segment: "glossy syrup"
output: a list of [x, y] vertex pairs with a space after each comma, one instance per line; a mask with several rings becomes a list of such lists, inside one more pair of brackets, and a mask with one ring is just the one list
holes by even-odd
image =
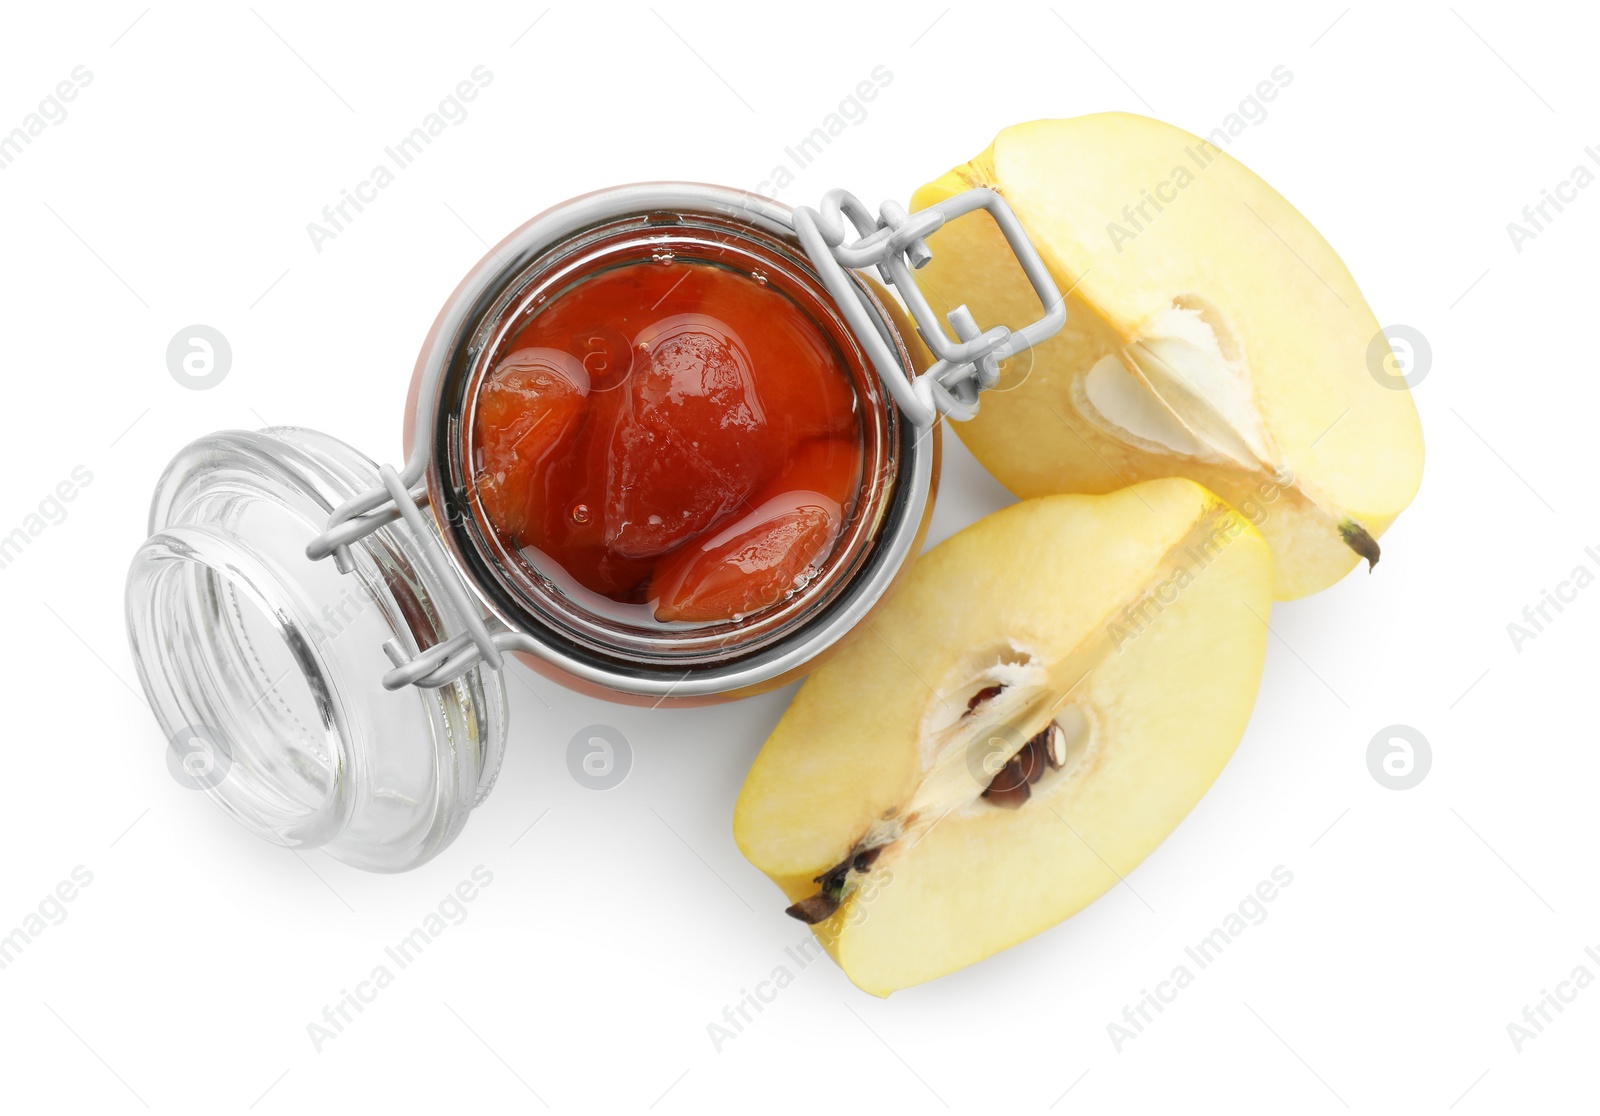
[[835, 546], [862, 486], [863, 432], [857, 397], [846, 368], [825, 333], [787, 297], [756, 276], [711, 264], [667, 258], [613, 268], [582, 280], [551, 300], [515, 335], [482, 385], [476, 403], [471, 446], [477, 496], [488, 522], [540, 570], [558, 569], [567, 581], [656, 621], [706, 623], [742, 618], [784, 601], [816, 574]]

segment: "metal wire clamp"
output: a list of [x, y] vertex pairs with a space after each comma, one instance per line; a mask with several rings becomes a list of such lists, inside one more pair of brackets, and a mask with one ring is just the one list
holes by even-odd
[[[819, 211], [800, 206], [794, 213], [794, 226], [802, 246], [901, 409], [921, 427], [932, 426], [940, 414], [961, 422], [976, 416], [979, 392], [998, 383], [999, 363], [1056, 334], [1065, 323], [1065, 304], [1050, 274], [1008, 203], [994, 190], [976, 187], [910, 215], [897, 203], [885, 200], [876, 219], [854, 195], [838, 188], [825, 194]], [[1001, 324], [982, 331], [964, 304], [946, 314], [958, 340], [952, 343], [911, 273], [932, 259], [925, 239], [948, 221], [984, 209], [994, 219], [1039, 299], [1044, 316], [1015, 331]], [[936, 362], [920, 376], [910, 379], [864, 304], [865, 294], [849, 280], [845, 269], [872, 270], [899, 293]], [[861, 239], [845, 244], [847, 217]]]

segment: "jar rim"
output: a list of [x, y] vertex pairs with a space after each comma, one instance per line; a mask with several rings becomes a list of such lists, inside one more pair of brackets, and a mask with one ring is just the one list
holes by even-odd
[[[879, 409], [862, 420], [878, 425], [878, 464], [887, 476], [863, 476], [863, 488], [882, 485], [864, 522], [870, 527], [847, 557], [856, 564], [829, 599], [813, 598], [811, 609], [797, 608], [798, 621], [759, 642], [716, 636], [686, 654], [665, 649], [654, 655], [637, 641], [609, 641], [559, 622], [531, 607], [504, 575], [503, 560], [485, 543], [459, 462], [464, 460], [466, 388], [494, 353], [496, 328], [533, 278], [587, 234], [633, 223], [640, 230], [709, 221], [779, 249], [813, 298], [839, 312], [797, 242], [787, 206], [740, 191], [691, 183], [662, 183], [620, 187], [571, 200], [534, 219], [495, 247], [443, 308], [420, 358], [412, 392], [432, 393], [417, 399], [415, 438], [427, 438], [430, 450], [427, 480], [430, 503], [450, 555], [494, 617], [514, 634], [515, 646], [558, 673], [605, 692], [636, 698], [691, 700], [767, 688], [797, 674], [846, 635], [879, 600], [917, 548], [929, 509], [937, 451], [936, 432], [919, 429], [900, 411], [876, 377], [864, 352], [849, 360], [863, 406]], [[869, 285], [855, 278], [885, 337], [892, 341], [909, 375], [911, 359], [894, 321]], [[426, 430], [422, 421], [431, 409], [433, 422]], [[853, 339], [841, 316], [839, 329]]]
[[[152, 534], [134, 556], [128, 579], [129, 626], [135, 661], [158, 720], [171, 738], [187, 734], [213, 749], [212, 762], [224, 777], [204, 789], [228, 814], [275, 843], [303, 847], [323, 846], [347, 824], [354, 801], [345, 773], [350, 769], [349, 729], [343, 703], [335, 699], [328, 665], [316, 640], [305, 638], [315, 623], [281, 577], [236, 538], [213, 523], [167, 527]], [[298, 763], [264, 762], [269, 742], [301, 752]], [[261, 692], [254, 700], [233, 692], [235, 674], [246, 672]], [[193, 622], [196, 615], [212, 614], [218, 622], [203, 629]], [[292, 668], [281, 669], [285, 653], [293, 657]], [[314, 723], [322, 732], [303, 734]], [[155, 675], [167, 685], [151, 686]]]

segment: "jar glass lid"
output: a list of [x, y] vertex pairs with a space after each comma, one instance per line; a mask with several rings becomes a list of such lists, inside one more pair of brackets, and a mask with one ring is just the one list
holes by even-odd
[[169, 765], [184, 784], [202, 789], [248, 829], [287, 847], [321, 847], [336, 858], [366, 869], [396, 871], [420, 864], [448, 845], [490, 788], [499, 767], [505, 734], [505, 697], [498, 671], [477, 665], [441, 687], [386, 689], [381, 680], [392, 665], [382, 646], [390, 639], [409, 657], [462, 630], [438, 573], [419, 557], [418, 540], [407, 523], [398, 519], [351, 545], [351, 572], [306, 557], [306, 545], [325, 529], [332, 509], [381, 483], [376, 465], [348, 445], [312, 430], [275, 428], [259, 432], [224, 431], [193, 442], [178, 454], [159, 481], [151, 510], [150, 537], [135, 555], [128, 577], [126, 604], [130, 638], [141, 682], [172, 749]]

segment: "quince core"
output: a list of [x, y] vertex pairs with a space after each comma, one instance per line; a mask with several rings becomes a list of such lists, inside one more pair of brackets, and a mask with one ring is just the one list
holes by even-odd
[[1035, 935], [1092, 902], [1144, 859], [1193, 807], [1229, 758], [1249, 719], [1263, 664], [1272, 581], [1270, 553], [1260, 534], [1230, 506], [1197, 484], [1177, 478], [1149, 482], [1106, 496], [1064, 495], [1028, 500], [991, 515], [923, 555], [903, 586], [844, 648], [805, 682], [755, 762], [737, 803], [733, 831], [743, 854], [773, 879], [855, 984], [879, 996], [948, 973]]
[[[913, 211], [979, 185], [1007, 199], [1066, 296], [1068, 324], [1057, 336], [1003, 364], [1001, 384], [982, 396], [979, 416], [953, 427], [981, 463], [1018, 496], [1109, 491], [1152, 477], [1180, 475], [1199, 481], [1234, 504], [1258, 525], [1275, 555], [1277, 600], [1316, 592], [1343, 577], [1361, 558], [1378, 562], [1378, 538], [1418, 491], [1423, 457], [1420, 426], [1410, 394], [1368, 366], [1381, 329], [1344, 264], [1313, 226], [1273, 188], [1215, 145], [1154, 119], [1114, 113], [1029, 123], [1005, 129], [982, 155], [916, 191]], [[981, 326], [1032, 321], [1039, 305], [992, 219], [976, 213], [929, 236], [932, 260], [917, 276], [936, 310], [966, 305]]]

